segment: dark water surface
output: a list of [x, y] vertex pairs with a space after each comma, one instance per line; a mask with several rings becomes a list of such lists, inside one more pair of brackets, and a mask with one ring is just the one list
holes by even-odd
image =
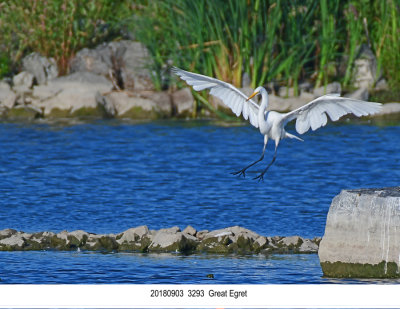
[[[80, 229], [96, 233], [118, 233], [135, 226], [146, 225], [152, 230], [177, 225], [182, 229], [189, 224], [198, 229], [216, 229], [236, 225], [243, 226], [263, 235], [298, 235], [310, 238], [323, 235], [326, 217], [332, 198], [345, 188], [383, 187], [399, 185], [400, 177], [399, 160], [400, 146], [399, 139], [400, 127], [380, 127], [369, 125], [332, 125], [304, 135], [305, 142], [284, 139], [279, 148], [277, 160], [260, 183], [251, 179], [265, 166], [272, 157], [273, 145], [269, 145], [265, 161], [249, 171], [245, 180], [230, 174], [258, 158], [262, 149], [262, 137], [257, 130], [249, 126], [225, 127], [206, 122], [163, 122], [135, 124], [102, 121], [97, 123], [70, 125], [28, 124], [0, 124], [0, 229], [11, 228], [28, 232], [72, 230]], [[92, 282], [201, 283], [206, 280], [205, 274], [222, 270], [212, 283], [266, 283], [323, 282], [317, 255], [261, 257], [224, 257], [82, 253], [60, 252], [2, 252], [0, 256], [0, 277], [4, 283]], [[22, 277], [20, 273], [28, 262], [29, 266]]]

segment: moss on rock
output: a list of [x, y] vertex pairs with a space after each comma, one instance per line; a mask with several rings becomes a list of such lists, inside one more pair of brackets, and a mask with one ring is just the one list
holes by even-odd
[[321, 266], [324, 276], [336, 278], [400, 278], [399, 266], [393, 262], [387, 262], [383, 261], [378, 264], [373, 265], [371, 264], [351, 263], [335, 262], [322, 262]]
[[153, 110], [149, 111], [150, 110], [145, 110], [142, 108], [138, 106], [134, 106], [136, 107], [133, 107], [123, 114], [118, 116], [118, 118], [126, 118], [142, 120], [143, 119], [155, 119], [162, 118], [161, 115]]
[[33, 110], [23, 106], [19, 107], [16, 107], [12, 108], [6, 112], [5, 112], [4, 116], [8, 119], [13, 120], [31, 120], [36, 118], [40, 116], [39, 113]]

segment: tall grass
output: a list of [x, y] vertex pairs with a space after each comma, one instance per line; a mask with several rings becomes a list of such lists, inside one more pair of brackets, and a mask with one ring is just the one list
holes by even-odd
[[[122, 27], [128, 26], [137, 39], [146, 45], [151, 55], [151, 68], [156, 89], [165, 89], [170, 85], [168, 69], [173, 65], [222, 79], [240, 87], [244, 73], [250, 76], [252, 88], [271, 82], [294, 87], [295, 93], [299, 93], [298, 86], [300, 81], [308, 80], [319, 86], [335, 80], [341, 81], [345, 86], [351, 85], [354, 63], [361, 45], [368, 44], [377, 57], [378, 65], [392, 88], [400, 88], [400, 0], [295, 0], [291, 1], [275, 0], [150, 0], [89, 0], [85, 1], [77, 0], [0, 0], [0, 76], [10, 73], [12, 66], [28, 52], [37, 51], [46, 56], [55, 57], [61, 72], [66, 73], [69, 60], [81, 48], [94, 46], [103, 41], [118, 38]], [[337, 69], [338, 62], [344, 62], [344, 73]]]
[[118, 18], [124, 15], [122, 7], [126, 7], [126, 1], [98, 0], [81, 1], [77, 0], [15, 0], [11, 1], [0, 0], [0, 53], [8, 54], [12, 61], [16, 62], [27, 52], [34, 51], [56, 59], [61, 73], [66, 73], [69, 61], [80, 48], [93, 46], [114, 36]]
[[[259, 0], [213, 1], [165, 0], [145, 3], [140, 23], [145, 22], [148, 27], [136, 27], [138, 36], [150, 49], [153, 56], [154, 72], [160, 72], [161, 67], [166, 68], [166, 60], [182, 67], [220, 78], [240, 87], [242, 77], [245, 72], [250, 76], [252, 87], [274, 81], [293, 86], [297, 94], [299, 80], [310, 79], [318, 86], [337, 79], [346, 85], [350, 84], [352, 70], [360, 44], [369, 42], [391, 83], [399, 85], [399, 36], [400, 23], [399, 8], [400, 0], [362, 0], [356, 1], [334, 0], [311, 0], [283, 1], [277, 0], [263, 1]], [[346, 59], [344, 76], [338, 76], [336, 67], [341, 58]]]

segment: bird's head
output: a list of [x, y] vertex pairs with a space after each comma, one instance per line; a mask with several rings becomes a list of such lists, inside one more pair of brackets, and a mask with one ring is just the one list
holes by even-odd
[[267, 92], [264, 87], [260, 86], [256, 88], [252, 94], [248, 97], [246, 101], [250, 100], [251, 99], [255, 96], [259, 94], [263, 94], [263, 93], [267, 94]]

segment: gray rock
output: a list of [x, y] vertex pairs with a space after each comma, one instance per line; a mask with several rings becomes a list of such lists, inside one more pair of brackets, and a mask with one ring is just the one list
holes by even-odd
[[56, 234], [57, 238], [59, 238], [66, 241], [67, 244], [68, 242], [68, 231], [64, 230], [65, 231], [62, 231]]
[[282, 98], [278, 96], [272, 94], [270, 95], [269, 96], [269, 109], [272, 110], [276, 111], [283, 112], [291, 111], [300, 107], [304, 105], [310, 101], [307, 97], [299, 96], [300, 97], [290, 98]]
[[400, 113], [400, 103], [386, 103], [384, 104], [383, 104], [381, 109], [379, 113], [375, 115], [384, 115]]
[[304, 239], [304, 240], [299, 249], [299, 252], [302, 253], [317, 253], [319, 248], [317, 244], [308, 239]]
[[158, 232], [153, 239], [148, 249], [150, 251], [180, 252], [186, 252], [191, 251], [195, 249], [197, 244], [197, 239], [190, 235], [180, 232], [172, 233], [167, 231], [169, 229], [163, 229]]
[[202, 231], [198, 231], [196, 234], [196, 237], [200, 240], [204, 239], [204, 238], [209, 232], [209, 230], [200, 230]]
[[33, 74], [30, 73], [25, 71], [22, 71], [13, 77], [13, 89], [17, 92], [26, 92], [30, 91], [31, 87], [32, 87], [34, 82], [34, 78]]
[[183, 230], [183, 233], [185, 233], [189, 235], [196, 236], [197, 231], [196, 230], [196, 229], [189, 225]]
[[179, 227], [177, 226], [173, 226], [173, 227], [161, 229], [157, 231], [157, 234], [162, 233], [166, 233], [175, 234], [181, 231]]
[[400, 233], [400, 187], [390, 187], [392, 188], [349, 190], [344, 190], [337, 196], [333, 200], [329, 210], [325, 231], [319, 247], [319, 258], [324, 275], [332, 277], [400, 277], [399, 269]]
[[18, 234], [14, 234], [7, 238], [0, 239], [0, 247], [1, 245], [6, 246], [17, 247], [22, 248], [25, 242], [23, 233], [16, 233]]
[[11, 88], [10, 83], [9, 83], [4, 79], [2, 80], [0, 80], [0, 90], [10, 90]]
[[371, 88], [380, 77], [382, 73], [377, 71], [377, 61], [375, 56], [371, 50], [367, 45], [361, 45], [357, 58], [354, 63], [353, 76], [353, 85], [357, 88], [367, 88], [367, 89]]
[[73, 115], [76, 111], [84, 109], [96, 109], [98, 106], [98, 92], [103, 93], [110, 92], [113, 86], [112, 83], [105, 78], [88, 72], [77, 72], [70, 75], [54, 79], [46, 85], [35, 86], [33, 90], [32, 99], [32, 105], [44, 111], [45, 116], [50, 115], [54, 110], [63, 111], [67, 115]]
[[241, 236], [244, 240], [249, 240], [253, 242], [261, 236], [252, 231], [242, 227], [238, 226], [232, 226], [234, 227], [230, 227], [209, 232], [203, 236], [203, 239], [214, 238], [214, 237], [218, 238], [218, 242], [219, 241], [224, 237], [229, 235], [232, 240], [232, 242], [236, 242]]
[[127, 230], [122, 233], [122, 237], [116, 241], [120, 244], [124, 242], [137, 242], [141, 240], [143, 236], [145, 236], [149, 234], [149, 230], [147, 226], [145, 224], [144, 226], [134, 227], [136, 228], [131, 228]]
[[5, 107], [9, 109], [13, 107], [16, 101], [17, 97], [17, 95], [11, 90], [9, 85], [5, 83], [0, 83], [0, 105], [1, 107]]
[[123, 89], [139, 91], [146, 90], [151, 90], [154, 88], [149, 70], [147, 69], [149, 62], [149, 56], [145, 47], [140, 42], [124, 41], [105, 43], [93, 49], [89, 49], [85, 48], [78, 52], [70, 64], [70, 72], [88, 71], [96, 74], [115, 79], [115, 84], [117, 84]]
[[172, 106], [170, 98], [167, 92], [150, 92], [132, 93], [123, 91], [121, 92], [110, 92], [105, 95], [104, 104], [109, 111], [115, 111], [115, 116], [122, 118], [145, 119], [153, 119], [167, 117], [172, 114]]
[[52, 80], [58, 76], [58, 68], [56, 62], [53, 58], [47, 58], [42, 56], [38, 53], [32, 53], [22, 59], [23, 70], [29, 72], [34, 76], [36, 80], [39, 85], [44, 84], [48, 81]]
[[0, 231], [0, 239], [5, 238], [7, 238], [15, 234], [17, 234], [17, 230], [13, 229], [4, 229]]
[[69, 233], [68, 232], [68, 236], [72, 236], [78, 239], [78, 241], [83, 241], [81, 240], [85, 237], [87, 238], [89, 237], [89, 233], [85, 232], [87, 231], [80, 230], [76, 230], [74, 231], [73, 231]]
[[257, 243], [259, 247], [263, 247], [268, 244], [268, 241], [266, 237], [262, 236], [258, 237], [255, 241], [256, 245]]
[[148, 69], [149, 62], [149, 55], [147, 50], [144, 45], [139, 42], [124, 41], [126, 49], [125, 53], [123, 54], [121, 71], [121, 75], [125, 89], [129, 89], [137, 91], [146, 90], [153, 90], [154, 86], [151, 79], [151, 75]]
[[369, 96], [369, 92], [367, 88], [361, 88], [351, 93], [346, 95], [346, 97], [359, 100], [368, 101]]
[[327, 84], [325, 88], [325, 86], [322, 86], [313, 90], [314, 97], [316, 98], [326, 94], [334, 93], [338, 93], [341, 94], [341, 84], [338, 82], [332, 82], [334, 83]]
[[374, 90], [377, 91], [387, 91], [389, 90], [389, 86], [386, 80], [386, 79], [383, 78], [381, 79], [380, 80], [376, 82]]
[[303, 242], [303, 239], [301, 237], [297, 236], [288, 236], [290, 237], [285, 237], [278, 242], [278, 243], [287, 247], [292, 246], [296, 246], [301, 245], [299, 244]]
[[295, 96], [294, 93], [294, 89], [293, 87], [289, 87], [283, 86], [285, 87], [280, 87], [278, 93], [279, 96], [283, 98], [289, 97], [293, 97]]
[[184, 88], [179, 90], [172, 93], [172, 102], [176, 115], [181, 116], [191, 116], [193, 112], [194, 108], [194, 99], [190, 89], [188, 88]]

